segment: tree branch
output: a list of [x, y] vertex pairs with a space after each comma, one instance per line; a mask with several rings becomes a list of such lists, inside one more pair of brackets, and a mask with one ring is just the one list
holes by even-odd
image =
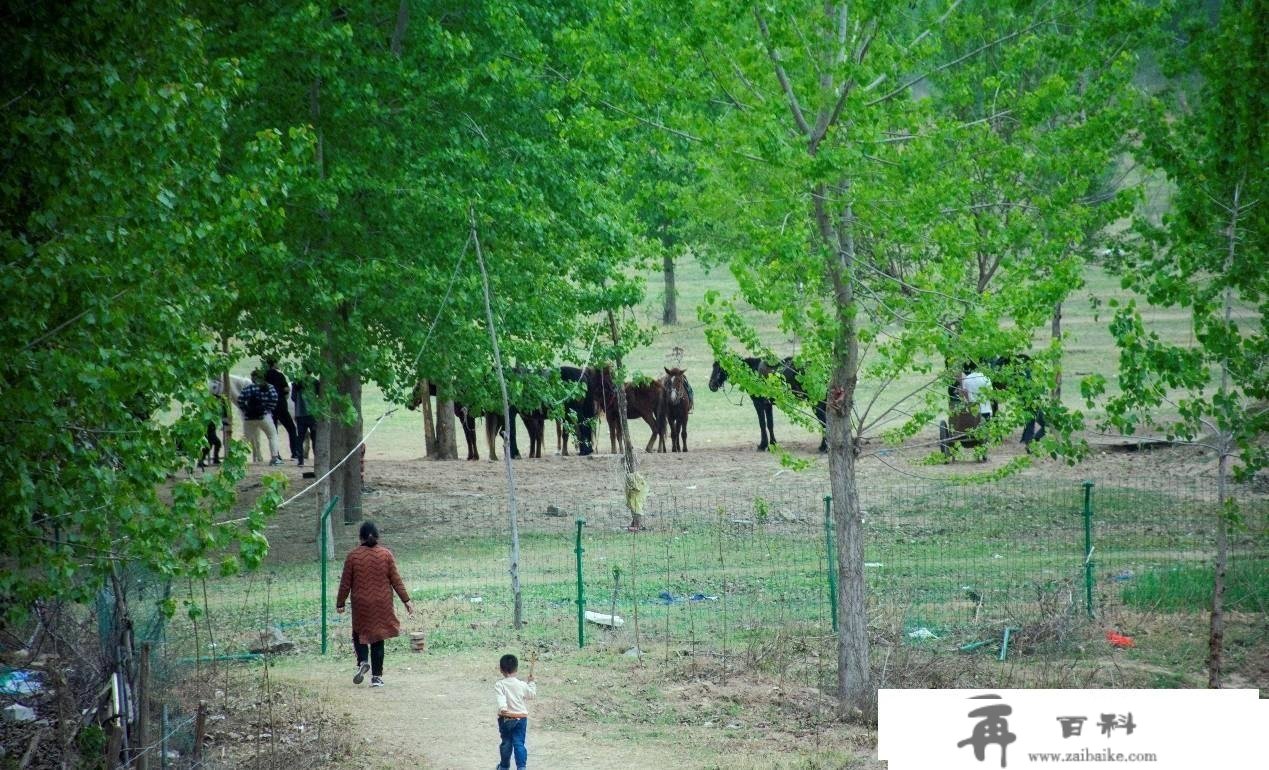
[[944, 14], [932, 25], [919, 34], [904, 50], [909, 51], [929, 35], [934, 28], [942, 25], [955, 9], [961, 4], [962, 0], [955, 0]]
[[798, 100], [781, 62], [781, 58], [771, 41], [768, 27], [757, 6], [755, 4], [754, 12], [767, 52], [774, 66], [777, 79], [788, 101], [795, 122], [802, 133], [808, 137], [812, 136], [812, 129], [805, 117]]
[[1039, 21], [984, 44], [919, 76], [913, 77], [889, 92], [865, 104], [866, 107], [874, 106], [895, 97], [917, 83], [954, 66], [985, 51], [1018, 37], [1055, 20], [1051, 18]]

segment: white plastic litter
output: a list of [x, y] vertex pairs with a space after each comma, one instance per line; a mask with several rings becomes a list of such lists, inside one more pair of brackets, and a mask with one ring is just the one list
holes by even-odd
[[26, 706], [16, 703], [7, 707], [2, 710], [3, 716], [6, 721], [15, 722], [28, 722], [33, 721], [37, 718], [34, 710]]
[[625, 621], [622, 617], [608, 614], [585, 611], [584, 616], [586, 621], [599, 625], [612, 628], [619, 628], [623, 626]]

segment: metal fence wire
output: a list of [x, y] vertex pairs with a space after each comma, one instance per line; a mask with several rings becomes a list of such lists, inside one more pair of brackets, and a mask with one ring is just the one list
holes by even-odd
[[[1099, 483], [1019, 477], [975, 484], [909, 479], [866, 480], [860, 487], [866, 530], [865, 570], [872, 622], [901, 632], [905, 643], [953, 653], [1011, 630], [1014, 655], [1072, 651], [1071, 630], [1120, 606], [1168, 612], [1202, 612], [1210, 597], [1217, 502], [1214, 485], [1206, 480], [1177, 479], [1165, 486], [1131, 487], [1118, 480]], [[619, 499], [573, 505], [566, 514], [533, 500], [522, 502], [519, 521], [525, 641], [557, 646], [578, 644], [579, 597], [590, 612], [621, 617], [619, 634], [589, 622], [582, 628], [587, 644], [639, 645], [674, 657], [752, 655], [774, 645], [829, 656], [833, 623], [831, 539], [822, 488], [792, 485], [715, 494], [673, 493], [650, 499], [645, 514], [646, 532], [627, 532], [628, 514]], [[433, 650], [505, 643], [512, 617], [506, 509], [487, 500], [431, 500], [435, 510], [413, 508], [407, 520], [367, 506], [367, 513], [397, 533], [392, 548], [421, 614], [405, 626], [427, 632]], [[167, 634], [168, 654], [186, 658], [244, 652], [261, 631], [274, 626], [303, 652], [318, 652], [325, 632], [334, 651], [348, 649], [348, 616], [330, 614], [324, 625], [317, 548], [312, 560], [209, 583], [205, 617], [196, 625], [178, 615]], [[1263, 612], [1269, 563], [1265, 498], [1245, 494], [1230, 536], [1229, 602], [1232, 608]], [[327, 604], [333, 603], [340, 562], [331, 562]], [[578, 584], [577, 519], [583, 520]]]

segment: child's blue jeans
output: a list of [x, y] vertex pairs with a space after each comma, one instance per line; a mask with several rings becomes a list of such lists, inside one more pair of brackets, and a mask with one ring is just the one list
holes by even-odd
[[498, 725], [501, 742], [499, 749], [500, 757], [499, 770], [509, 770], [511, 757], [514, 752], [517, 769], [524, 770], [527, 765], [527, 750], [525, 743], [528, 718], [512, 718], [498, 717]]

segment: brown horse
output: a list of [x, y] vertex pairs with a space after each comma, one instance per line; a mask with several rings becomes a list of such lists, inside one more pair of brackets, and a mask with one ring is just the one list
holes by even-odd
[[[455, 402], [454, 407], [455, 416], [461, 425], [468, 451], [467, 461], [480, 460], [476, 430], [476, 418], [485, 417], [486, 439], [491, 461], [497, 461], [496, 439], [503, 426], [504, 421], [501, 413], [481, 413], [465, 405]], [[435, 383], [429, 381], [429, 390], [427, 396], [422, 393], [422, 380], [416, 384], [407, 408], [412, 410], [417, 409], [424, 397], [437, 395]]]
[[[660, 380], [649, 380], [639, 383], [625, 383], [623, 387], [625, 392], [628, 421], [642, 418], [651, 430], [651, 436], [644, 450], [652, 453], [654, 443], [660, 437], [664, 446], [664, 440], [658, 424], [658, 411], [662, 395], [662, 386]], [[623, 442], [617, 398], [615, 392], [609, 396], [605, 408], [605, 417], [609, 424], [610, 440], [613, 454], [618, 453], [623, 446]]]
[[678, 368], [665, 368], [666, 375], [661, 379], [662, 392], [658, 414], [658, 424], [660, 435], [659, 451], [665, 452], [665, 431], [667, 424], [671, 436], [672, 452], [687, 452], [687, 422], [693, 403], [692, 389], [685, 375], [685, 370]]

